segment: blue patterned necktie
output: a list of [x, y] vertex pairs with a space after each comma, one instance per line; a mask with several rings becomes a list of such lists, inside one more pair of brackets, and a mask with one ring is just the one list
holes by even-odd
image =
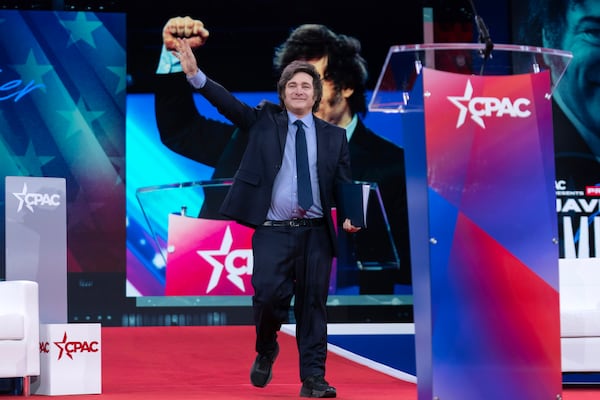
[[298, 127], [296, 134], [296, 156], [298, 185], [298, 202], [300, 206], [305, 211], [309, 209], [313, 203], [312, 194], [310, 175], [308, 162], [308, 158], [306, 140], [303, 124], [301, 120], [297, 120], [293, 123]]

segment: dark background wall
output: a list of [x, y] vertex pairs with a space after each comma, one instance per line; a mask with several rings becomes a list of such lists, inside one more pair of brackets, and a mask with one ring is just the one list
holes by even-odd
[[[472, 22], [473, 11], [468, 0], [433, 0], [407, 1], [392, 3], [388, 1], [364, 1], [359, 5], [342, 0], [307, 0], [299, 2], [283, 2], [271, 0], [259, 0], [251, 1], [229, 0], [192, 2], [179, 0], [166, 2], [158, 6], [139, 0], [132, 0], [127, 3], [129, 93], [152, 92], [152, 78], [160, 52], [162, 28], [168, 19], [175, 16], [189, 16], [203, 21], [211, 36], [206, 44], [198, 53], [202, 68], [212, 77], [234, 91], [269, 91], [274, 89], [276, 82], [272, 67], [273, 50], [286, 39], [291, 29], [303, 23], [323, 23], [336, 32], [353, 36], [360, 40], [370, 71], [369, 88], [374, 86], [390, 46], [395, 45], [421, 43], [423, 39], [422, 11], [424, 6], [432, 7], [435, 13], [437, 41], [474, 41]], [[476, 7], [488, 25], [494, 41], [509, 43], [508, 26], [510, 8], [507, 1], [489, 2], [478, 1]]]
[[[389, 12], [390, 3], [381, 1], [369, 2], [360, 7], [352, 6], [346, 1], [335, 0], [331, 1], [310, 0], [298, 2], [283, 2], [271, 0], [246, 1], [232, 0], [194, 2], [172, 1], [148, 11], [148, 3], [137, 0], [128, 5], [128, 70], [131, 79], [129, 89], [131, 93], [151, 91], [151, 76], [154, 72], [160, 52], [162, 27], [170, 17], [187, 15], [203, 21], [210, 34], [208, 42], [198, 53], [201, 66], [212, 77], [233, 91], [268, 91], [274, 89], [275, 80], [272, 68], [273, 49], [285, 40], [291, 29], [303, 23], [322, 23], [339, 33], [344, 33], [358, 38], [363, 44], [363, 53], [372, 71], [379, 71], [390, 46], [394, 44], [419, 43], [422, 37], [421, 6], [418, 2], [403, 2], [393, 8], [400, 7], [399, 12]], [[137, 12], [145, 9], [150, 13]], [[371, 76], [372, 81], [378, 76]]]

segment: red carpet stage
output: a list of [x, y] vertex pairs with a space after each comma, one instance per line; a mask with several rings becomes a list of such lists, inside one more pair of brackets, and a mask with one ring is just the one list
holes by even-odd
[[[221, 326], [217, 327], [134, 327], [102, 328], [102, 395], [88, 395], [50, 396], [54, 399], [88, 400], [113, 399], [141, 400], [168, 399], [215, 399], [292, 399], [299, 398], [298, 360], [293, 337], [284, 333], [280, 334], [280, 354], [274, 366], [272, 382], [264, 389], [254, 388], [249, 381], [249, 370], [255, 355], [253, 348], [254, 332], [251, 326]], [[330, 352], [328, 359], [327, 379], [338, 389], [338, 398], [350, 400], [380, 399], [385, 400], [417, 400], [416, 385], [356, 363]], [[600, 388], [571, 388], [563, 390], [563, 400], [596, 400], [600, 398]], [[0, 396], [10, 398], [17, 396]]]

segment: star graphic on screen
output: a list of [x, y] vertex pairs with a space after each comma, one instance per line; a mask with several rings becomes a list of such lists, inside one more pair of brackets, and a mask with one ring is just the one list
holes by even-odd
[[81, 40], [90, 45], [91, 47], [96, 48], [96, 44], [92, 34], [95, 30], [102, 26], [102, 22], [98, 21], [90, 21], [86, 19], [86, 15], [93, 15], [93, 13], [78, 12], [75, 20], [71, 21], [67, 20], [61, 20], [62, 25], [70, 32], [70, 40], [69, 45]]
[[[87, 134], [84, 138], [95, 143], [97, 140], [94, 135], [94, 131], [92, 128], [92, 123], [106, 113], [103, 111], [95, 111], [88, 108], [81, 97], [76, 104], [72, 104], [73, 107], [69, 110], [57, 110], [57, 113], [63, 116], [69, 122], [69, 126], [64, 129], [64, 136], [69, 137], [77, 133], [82, 131]], [[80, 134], [77, 140], [82, 140]]]
[[[230, 227], [227, 226], [219, 249], [215, 250], [198, 250], [197, 254], [203, 258], [213, 267], [213, 271], [209, 280], [206, 293], [210, 292], [218, 285], [224, 269], [227, 270], [227, 279], [243, 292], [245, 292], [244, 280], [240, 277], [245, 274], [251, 273], [252, 267], [246, 264], [251, 256], [251, 250], [245, 249], [238, 249], [232, 250], [233, 238]], [[238, 266], [235, 263], [243, 260], [244, 265]], [[224, 262], [218, 261], [214, 256], [220, 256], [219, 258], [224, 260]]]
[[226, 256], [230, 251], [233, 241], [231, 232], [228, 225], [225, 232], [222, 240], [220, 249], [216, 250], [200, 250], [196, 252], [209, 263], [213, 268], [213, 272], [208, 283], [207, 292], [208, 293], [217, 286], [224, 268], [225, 268], [223, 263], [216, 260], [213, 256]]
[[27, 87], [27, 93], [33, 91], [31, 90], [39, 89], [45, 92], [47, 87], [42, 82], [45, 75], [50, 72], [54, 72], [54, 67], [50, 64], [45, 64], [37, 60], [32, 50], [30, 50], [24, 64], [12, 64], [11, 67], [17, 71], [25, 83], [30, 83]]
[[34, 147], [32, 142], [30, 141], [28, 145], [24, 154], [20, 155], [16, 155], [16, 153], [13, 157], [14, 161], [19, 162], [19, 169], [25, 173], [25, 175], [34, 176], [44, 176], [42, 169], [43, 166], [55, 159], [55, 156], [48, 156], [38, 155]]
[[[100, 225], [104, 223], [104, 219], [100, 211], [105, 207], [105, 202], [99, 201], [94, 201], [94, 197], [89, 196], [84, 190], [80, 189], [74, 199], [71, 199], [68, 205], [69, 208], [68, 229], [74, 229], [77, 231], [93, 231], [100, 229]], [[75, 179], [72, 186], [82, 188]]]
[[115, 94], [123, 92], [126, 90], [126, 69], [125, 67], [115, 66], [107, 66], [107, 69], [117, 76], [119, 79], [115, 90]]

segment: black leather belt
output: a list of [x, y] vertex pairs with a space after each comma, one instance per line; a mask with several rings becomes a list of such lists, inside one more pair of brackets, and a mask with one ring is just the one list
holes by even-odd
[[324, 223], [324, 218], [310, 218], [312, 219], [304, 218], [296, 218], [298, 219], [284, 220], [266, 220], [263, 224], [263, 226], [278, 227], [311, 227], [322, 226]]

